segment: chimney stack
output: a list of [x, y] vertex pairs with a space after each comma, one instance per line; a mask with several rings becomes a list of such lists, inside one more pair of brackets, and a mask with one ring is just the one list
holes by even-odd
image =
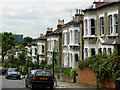
[[60, 18], [58, 21], [58, 26], [60, 23]]
[[79, 15], [81, 14], [80, 10], [81, 11], [79, 8]]
[[78, 9], [76, 9], [76, 14], [78, 14]]
[[81, 9], [81, 13], [83, 16], [83, 9]]
[[73, 15], [73, 19], [74, 21], [74, 17]]
[[46, 35], [47, 34], [52, 32], [52, 28], [47, 27]]
[[64, 25], [64, 18], [62, 21], [62, 25]]

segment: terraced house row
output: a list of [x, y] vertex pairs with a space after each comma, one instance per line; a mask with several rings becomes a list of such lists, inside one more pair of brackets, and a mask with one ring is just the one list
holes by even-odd
[[36, 38], [32, 43], [27, 46], [27, 47], [30, 52], [31, 49], [32, 53], [32, 58], [33, 62], [37, 62], [37, 58], [39, 58], [39, 63], [44, 62], [45, 62], [48, 64], [52, 64], [52, 57], [53, 51], [56, 52], [55, 62], [59, 65], [61, 66], [68, 67], [77, 67], [78, 65], [78, 61], [85, 59], [90, 56], [98, 54], [102, 54], [104, 53], [110, 55], [114, 52], [115, 49], [118, 50], [118, 54], [120, 55], [120, 0], [116, 0], [115, 2], [109, 2], [109, 0], [107, 0], [107, 2], [105, 2], [105, 0], [103, 2], [99, 1], [96, 2], [96, 1], [89, 7], [84, 10], [77, 9], [76, 12], [75, 16], [73, 16], [73, 19], [67, 23], [64, 23], [64, 20], [58, 20], [57, 30], [52, 30], [52, 28], [47, 28], [46, 34], [45, 35], [41, 34], [40, 37]]

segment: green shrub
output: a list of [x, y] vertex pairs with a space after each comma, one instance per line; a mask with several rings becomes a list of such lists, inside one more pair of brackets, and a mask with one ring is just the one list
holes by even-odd
[[47, 64], [41, 64], [39, 69], [42, 69], [43, 70], [46, 65]]
[[74, 71], [78, 72], [78, 67], [74, 67], [76, 68], [72, 68], [70, 71], [70, 76], [74, 76]]
[[105, 81], [107, 77], [109, 77], [113, 76], [115, 81], [115, 78], [120, 76], [120, 57], [118, 56], [116, 56], [116, 51], [115, 54], [112, 55], [108, 57], [106, 54], [100, 55], [98, 55], [92, 56], [86, 59], [81, 62], [79, 62], [79, 68], [82, 69], [85, 67], [89, 67], [94, 70], [96, 77], [97, 86], [99, 87], [99, 83], [102, 82], [104, 82]]
[[71, 68], [62, 68], [62, 72], [67, 75], [70, 76], [70, 72]]

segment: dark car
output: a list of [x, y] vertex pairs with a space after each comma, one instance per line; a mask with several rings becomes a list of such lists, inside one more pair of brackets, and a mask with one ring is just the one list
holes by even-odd
[[7, 72], [6, 73], [6, 79], [13, 78], [20, 79], [21, 77], [21, 75], [17, 68], [8, 68]]
[[25, 81], [25, 86], [28, 87], [32, 88], [32, 89], [36, 88], [45, 87], [50, 87], [50, 89], [53, 89], [54, 83], [54, 79], [50, 71], [44, 70], [32, 70], [27, 76], [26, 80]]
[[5, 67], [0, 67], [0, 73], [1, 75], [5, 75], [7, 70]]

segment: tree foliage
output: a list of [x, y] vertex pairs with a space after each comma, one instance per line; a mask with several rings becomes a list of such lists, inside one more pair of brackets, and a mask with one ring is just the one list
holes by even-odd
[[30, 37], [26, 37], [20, 42], [24, 47], [28, 45], [27, 44], [32, 42], [34, 40]]
[[14, 35], [10, 32], [6, 32], [2, 33], [2, 55], [3, 59], [2, 57], [3, 60], [5, 55], [6, 55], [7, 51], [13, 47], [15, 47], [15, 46], [17, 42], [15, 39]]

